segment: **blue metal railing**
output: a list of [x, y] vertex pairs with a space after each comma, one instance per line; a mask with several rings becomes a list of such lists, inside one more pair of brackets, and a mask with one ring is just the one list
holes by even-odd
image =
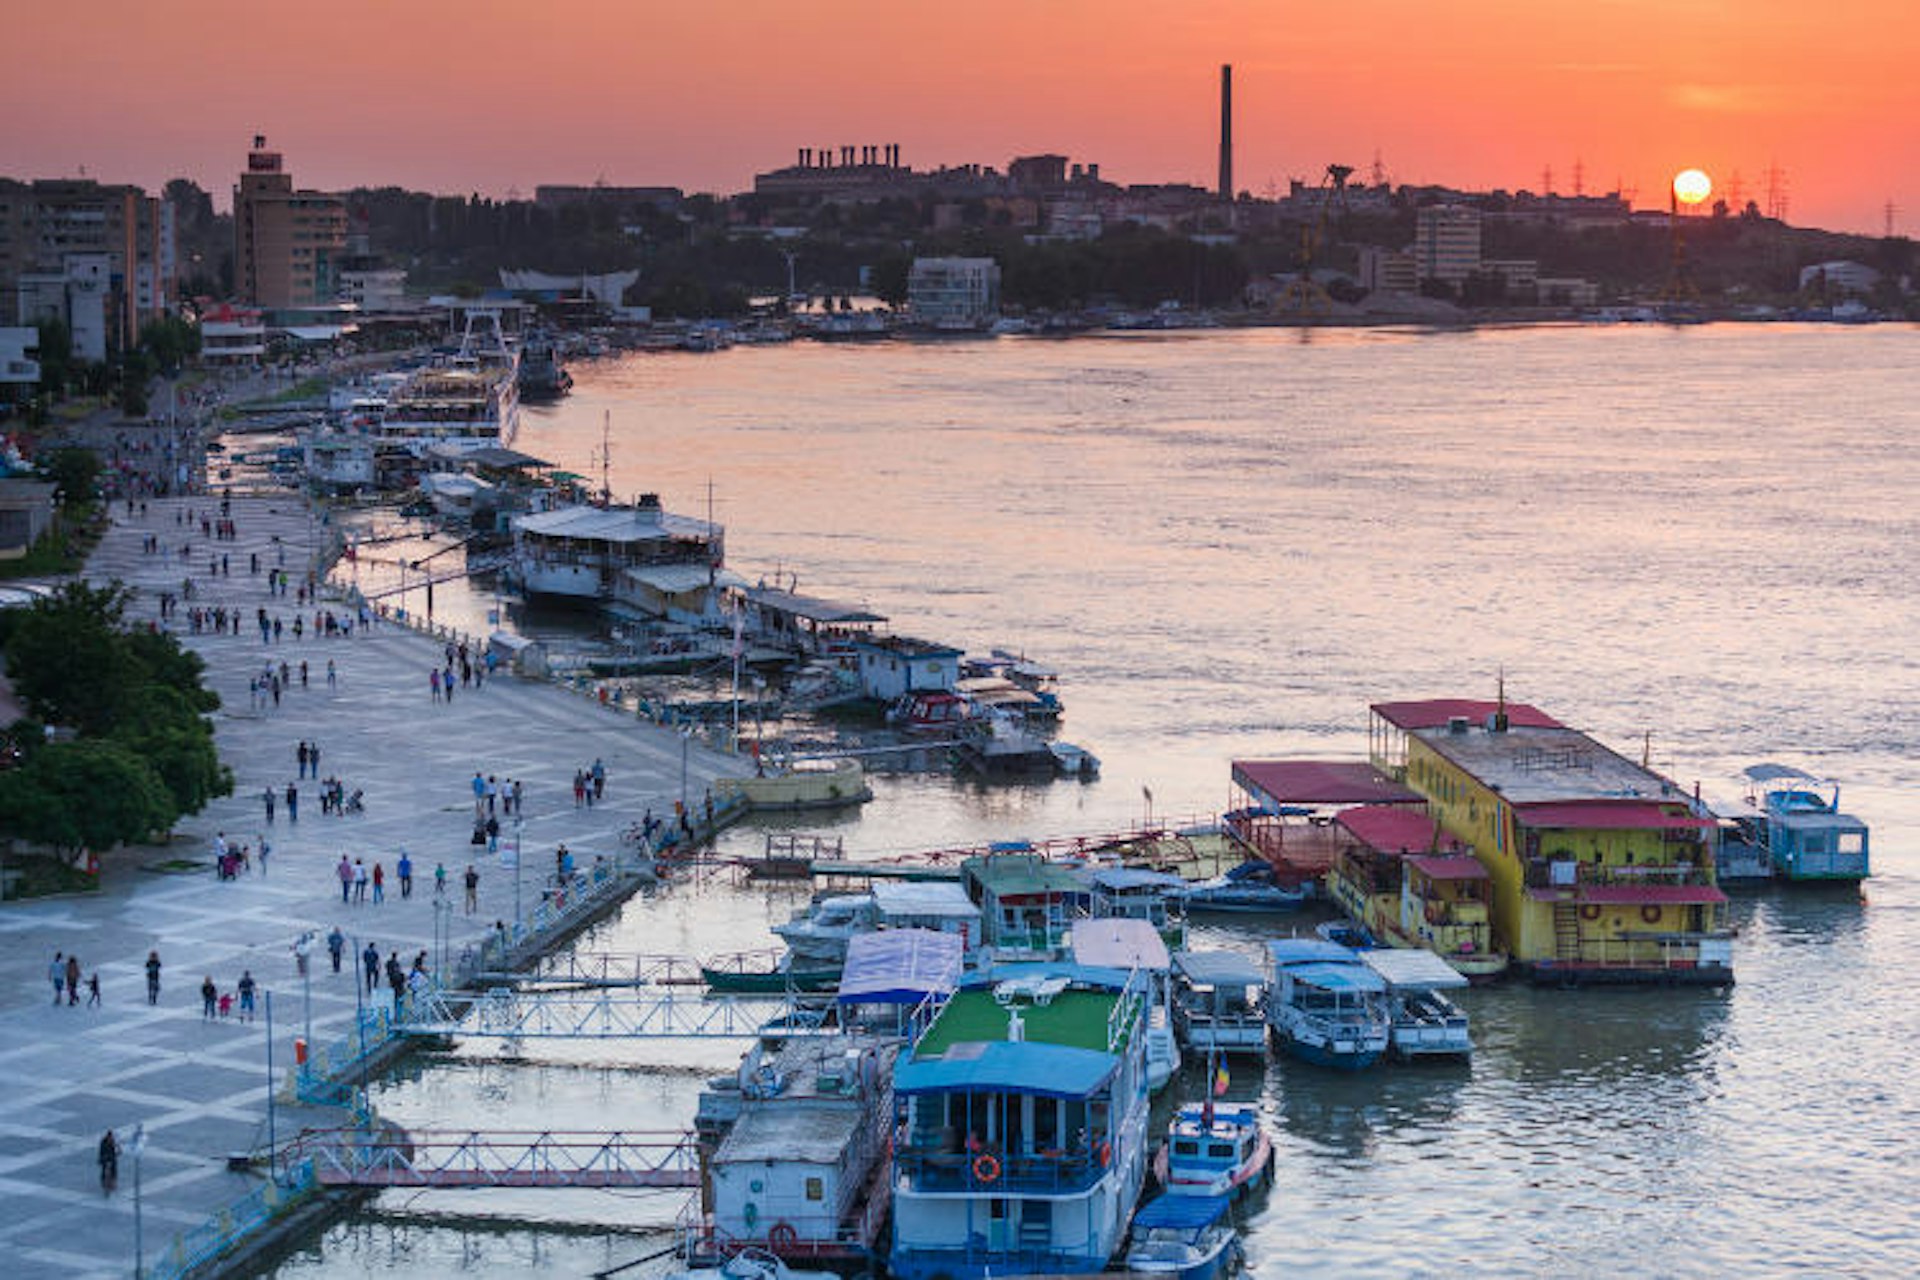
[[149, 1280], [181, 1280], [195, 1269], [227, 1253], [246, 1236], [306, 1196], [318, 1185], [311, 1159], [290, 1166], [278, 1183], [270, 1182], [209, 1217], [206, 1221], [175, 1236], [173, 1242], [144, 1273]]

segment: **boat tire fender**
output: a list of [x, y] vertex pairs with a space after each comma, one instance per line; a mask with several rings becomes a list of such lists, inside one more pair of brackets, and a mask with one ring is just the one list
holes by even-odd
[[1588, 920], [1597, 920], [1602, 914], [1600, 906], [1596, 903], [1588, 903], [1582, 905], [1579, 910], [1580, 918]]
[[796, 1228], [785, 1220], [774, 1223], [768, 1230], [767, 1239], [770, 1248], [777, 1253], [789, 1252], [796, 1248], [798, 1243], [798, 1234]]
[[975, 1176], [980, 1182], [989, 1183], [996, 1181], [1000, 1176], [1002, 1168], [998, 1159], [990, 1153], [982, 1153], [973, 1160], [972, 1169]]
[[1661, 907], [1650, 903], [1642, 906], [1640, 910], [1640, 914], [1643, 921], [1650, 924], [1658, 921], [1661, 916]]

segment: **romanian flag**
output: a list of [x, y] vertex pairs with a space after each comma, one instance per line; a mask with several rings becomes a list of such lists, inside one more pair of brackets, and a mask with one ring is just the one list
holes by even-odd
[[1227, 1067], [1223, 1060], [1217, 1068], [1213, 1082], [1213, 1094], [1217, 1097], [1225, 1095], [1229, 1087], [1230, 1079]]

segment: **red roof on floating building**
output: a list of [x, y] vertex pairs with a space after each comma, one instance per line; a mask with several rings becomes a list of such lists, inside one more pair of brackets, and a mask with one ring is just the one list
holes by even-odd
[[1398, 728], [1408, 731], [1446, 727], [1454, 718], [1463, 718], [1476, 725], [1484, 725], [1489, 717], [1504, 710], [1510, 728], [1536, 728], [1559, 729], [1568, 727], [1538, 708], [1522, 703], [1456, 698], [1372, 703], [1371, 712]]
[[1368, 763], [1357, 761], [1288, 761], [1233, 761], [1232, 780], [1255, 799], [1272, 806], [1307, 805], [1425, 804], [1422, 795], [1396, 782]]

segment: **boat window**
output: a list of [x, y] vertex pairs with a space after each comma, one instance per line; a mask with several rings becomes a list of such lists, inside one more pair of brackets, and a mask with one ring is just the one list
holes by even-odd
[[813, 1201], [820, 1201], [824, 1199], [824, 1183], [822, 1177], [807, 1177], [805, 1185], [805, 1191], [806, 1199]]
[[1230, 1159], [1234, 1157], [1235, 1151], [1231, 1143], [1209, 1143], [1208, 1157], [1218, 1159]]
[[1192, 1140], [1175, 1140], [1174, 1145], [1174, 1154], [1184, 1156], [1193, 1156], [1198, 1154], [1199, 1144]]

